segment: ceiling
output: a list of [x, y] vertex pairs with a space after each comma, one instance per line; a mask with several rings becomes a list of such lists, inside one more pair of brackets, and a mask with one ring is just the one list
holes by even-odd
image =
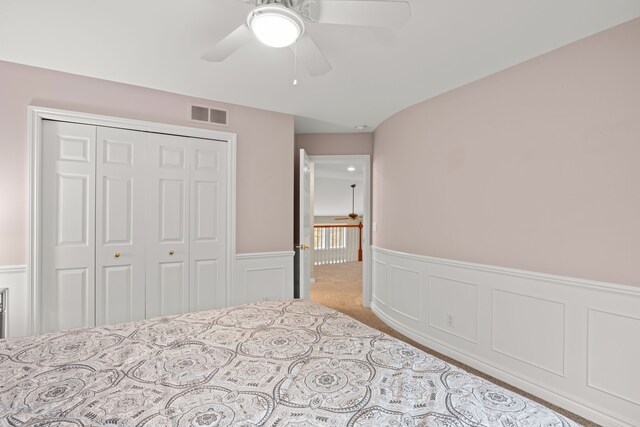
[[[344, 216], [351, 212], [352, 206], [352, 193], [351, 184], [357, 184], [353, 193], [355, 202], [354, 208], [356, 213], [362, 213], [364, 204], [363, 198], [364, 176], [364, 171], [362, 165], [353, 164], [353, 166], [345, 163], [336, 163], [314, 162], [314, 216]], [[354, 171], [350, 171], [346, 168], [350, 166], [354, 167]]]
[[[353, 181], [353, 183], [359, 183], [364, 181], [364, 174], [363, 165], [355, 163], [353, 165], [342, 162], [314, 162], [314, 179], [323, 178], [339, 179], [342, 180]], [[349, 170], [350, 167], [354, 170]]]
[[[308, 24], [307, 29], [334, 68], [325, 76], [311, 78], [301, 65], [294, 74], [294, 56], [288, 48], [276, 49], [266, 47], [255, 41], [236, 52], [223, 63], [207, 63], [199, 57], [245, 20], [251, 6], [236, 0], [0, 0], [0, 60], [15, 62], [220, 101], [294, 114], [297, 133], [330, 132], [354, 132], [354, 126], [366, 125], [369, 132], [385, 119], [404, 108], [600, 31], [640, 16], [640, 0], [410, 0], [412, 17], [404, 28], [396, 29], [377, 29], [348, 26]], [[299, 81], [297, 87], [292, 84], [294, 77]]]

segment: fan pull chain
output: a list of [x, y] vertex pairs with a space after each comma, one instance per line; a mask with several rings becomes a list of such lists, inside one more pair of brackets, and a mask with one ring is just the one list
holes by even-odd
[[294, 44], [294, 73], [293, 86], [297, 86], [298, 83], [297, 78], [297, 40]]

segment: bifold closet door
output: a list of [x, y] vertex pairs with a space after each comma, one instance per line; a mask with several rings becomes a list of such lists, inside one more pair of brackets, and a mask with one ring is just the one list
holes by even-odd
[[41, 307], [40, 330], [44, 333], [67, 329], [93, 326], [95, 322], [94, 305], [94, 264], [95, 190], [96, 126], [48, 121], [43, 121], [42, 149], [42, 192], [41, 225], [42, 229], [40, 254], [41, 258]]
[[149, 133], [147, 144], [147, 200], [146, 231], [147, 248], [146, 255], [147, 273], [146, 277], [147, 287], [146, 298], [147, 318], [183, 313], [189, 311], [189, 191], [190, 139], [182, 137]]
[[145, 167], [146, 133], [113, 128], [97, 127], [96, 202], [96, 325], [111, 324], [145, 319], [145, 276], [146, 272], [145, 253]]
[[196, 311], [224, 307], [227, 303], [227, 238], [226, 232], [227, 216], [227, 197], [228, 175], [227, 160], [228, 152], [226, 143], [212, 140], [191, 139], [190, 162], [190, 261], [191, 265], [190, 284], [190, 311]]

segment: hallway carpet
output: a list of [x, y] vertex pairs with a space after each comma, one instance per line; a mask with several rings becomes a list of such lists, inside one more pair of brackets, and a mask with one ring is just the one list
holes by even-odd
[[600, 427], [597, 424], [547, 402], [519, 389], [448, 357], [420, 344], [401, 334], [383, 322], [369, 309], [362, 306], [362, 263], [358, 262], [349, 263], [314, 266], [315, 283], [311, 285], [311, 300], [346, 314], [369, 326], [410, 344], [451, 364], [461, 368], [476, 375], [542, 404], [586, 427]]

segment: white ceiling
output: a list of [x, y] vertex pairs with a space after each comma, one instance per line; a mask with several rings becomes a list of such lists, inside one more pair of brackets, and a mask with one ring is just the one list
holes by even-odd
[[200, 55], [244, 21], [250, 7], [236, 0], [0, 0], [0, 59], [220, 101], [296, 114], [296, 132], [353, 132], [356, 125], [367, 125], [369, 132], [389, 116], [406, 107], [618, 24], [640, 16], [640, 0], [410, 0], [413, 16], [404, 28], [384, 30], [349, 26], [308, 24], [307, 29], [334, 68], [325, 76], [311, 78], [303, 67], [297, 67], [298, 86], [294, 87], [294, 56], [290, 50], [268, 48], [255, 41], [218, 64], [201, 61]]
[[[314, 162], [314, 179], [323, 178], [341, 179], [343, 180], [352, 181], [357, 184], [364, 180], [364, 171], [362, 165], [355, 163], [353, 165], [343, 162]], [[353, 171], [349, 171], [350, 167], [354, 169]]]
[[314, 216], [345, 216], [352, 211], [352, 193], [351, 184], [357, 184], [354, 193], [353, 191], [355, 202], [355, 212], [361, 214], [363, 210], [363, 204], [364, 172], [361, 166], [353, 165], [356, 170], [352, 172], [347, 170], [350, 165], [343, 163], [328, 163], [314, 162]]

